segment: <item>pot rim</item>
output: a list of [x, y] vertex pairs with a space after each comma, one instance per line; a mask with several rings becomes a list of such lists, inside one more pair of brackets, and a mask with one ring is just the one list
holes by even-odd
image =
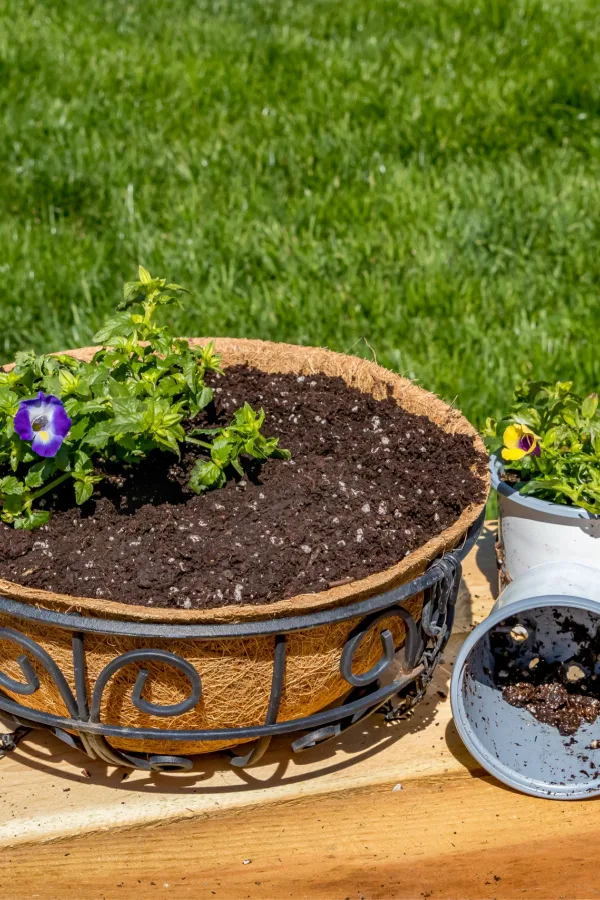
[[[63, 612], [77, 612], [103, 619], [168, 623], [199, 623], [239, 622], [279, 618], [347, 605], [386, 592], [422, 574], [430, 563], [442, 553], [455, 549], [464, 541], [468, 530], [484, 509], [487, 499], [487, 490], [485, 499], [467, 507], [453, 524], [395, 564], [364, 578], [318, 592], [302, 594], [283, 600], [253, 605], [236, 606], [232, 605], [196, 610], [144, 606], [115, 600], [73, 596], [24, 586], [0, 578], [0, 594], [12, 599]], [[186, 339], [198, 346], [214, 341], [217, 352], [224, 354], [223, 367], [245, 362], [269, 372], [322, 373], [341, 376], [350, 385], [372, 396], [389, 397], [392, 389], [395, 400], [410, 412], [427, 416], [446, 432], [467, 434], [473, 438], [476, 449], [485, 456], [485, 446], [477, 431], [460, 412], [406, 378], [368, 360], [315, 347], [246, 339], [204, 337]], [[99, 346], [62, 351], [83, 359], [91, 359]], [[483, 485], [489, 490], [489, 474], [486, 468], [480, 474]]]
[[497, 452], [491, 454], [489, 464], [491, 479], [491, 486], [498, 494], [511, 500], [524, 508], [542, 513], [548, 517], [559, 518], [599, 520], [600, 515], [591, 513], [581, 507], [564, 505], [542, 499], [529, 495], [523, 495], [514, 487], [503, 481], [501, 477], [505, 470], [505, 468]]

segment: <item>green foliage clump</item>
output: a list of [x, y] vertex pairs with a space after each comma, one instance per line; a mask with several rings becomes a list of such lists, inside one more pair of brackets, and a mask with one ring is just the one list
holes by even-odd
[[[255, 413], [248, 404], [236, 412], [229, 427], [212, 429], [212, 442], [198, 440], [183, 427], [211, 402], [214, 391], [204, 383], [207, 372], [220, 372], [220, 360], [211, 343], [201, 347], [189, 345], [188, 341], [174, 336], [168, 327], [157, 325], [155, 314], [160, 308], [182, 306], [183, 287], [152, 276], [141, 266], [138, 281], [124, 284], [124, 297], [115, 314], [93, 337], [102, 346], [88, 363], [68, 355], [36, 356], [33, 351], [17, 352], [13, 370], [0, 372], [0, 469], [8, 472], [0, 480], [0, 519], [19, 528], [32, 529], [47, 523], [51, 514], [33, 503], [68, 479], [73, 480], [75, 501], [79, 506], [91, 498], [95, 484], [103, 479], [97, 464], [102, 461], [136, 464], [155, 451], [169, 451], [180, 457], [182, 444], [188, 441], [206, 449], [211, 459], [198, 460], [189, 480], [189, 487], [197, 493], [226, 484], [228, 466], [243, 475], [240, 458], [245, 455], [262, 460], [272, 457], [287, 459], [291, 454], [278, 446], [278, 439], [264, 437], [260, 430], [264, 422], [264, 412]], [[57, 454], [43, 459], [15, 431], [14, 418], [22, 401], [36, 396], [40, 391], [59, 398], [73, 423]]]
[[[490, 450], [503, 456], [505, 471], [514, 474], [520, 492], [561, 504], [577, 506], [595, 514], [600, 514], [600, 415], [598, 409], [598, 394], [592, 393], [585, 398], [572, 391], [572, 382], [556, 382], [531, 381], [517, 389], [509, 412], [500, 420], [488, 419], [485, 428], [486, 442]], [[523, 451], [509, 449], [516, 434], [524, 436]], [[519, 458], [509, 458], [519, 453]]]

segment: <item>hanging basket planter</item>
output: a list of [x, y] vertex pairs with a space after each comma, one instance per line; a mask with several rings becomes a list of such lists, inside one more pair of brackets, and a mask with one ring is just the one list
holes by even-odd
[[[237, 764], [256, 762], [274, 733], [310, 732], [294, 742], [298, 750], [338, 733], [398, 694], [402, 711], [421, 697], [450, 632], [453, 606], [458, 589], [461, 558], [474, 541], [482, 521], [487, 487], [484, 467], [476, 471], [481, 490], [478, 498], [464, 509], [453, 524], [387, 569], [327, 589], [265, 603], [194, 609], [151, 607], [118, 602], [118, 587], [110, 590], [111, 599], [72, 596], [0, 580], [0, 712], [18, 723], [52, 728], [61, 738], [110, 763], [158, 769], [188, 768], [188, 756], [258, 742], [238, 751]], [[391, 397], [409, 413], [429, 418], [444, 431], [468, 435], [483, 460], [486, 452], [476, 432], [461, 414], [409, 381], [373, 363], [321, 349], [247, 340], [217, 339], [215, 344], [224, 368], [244, 364], [267, 373], [339, 376], [350, 386], [379, 400]], [[91, 359], [94, 347], [72, 352], [77, 358]]]

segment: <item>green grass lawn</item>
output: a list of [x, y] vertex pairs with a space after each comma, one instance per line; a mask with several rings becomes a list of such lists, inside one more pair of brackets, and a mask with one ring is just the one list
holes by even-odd
[[21, 346], [43, 351], [86, 344], [139, 262], [193, 289], [193, 295], [177, 324], [182, 333], [246, 336], [324, 345], [376, 358], [458, 404], [477, 425], [506, 402], [514, 383], [525, 375], [574, 380], [581, 390], [600, 385], [600, 78], [600, 15], [597, 0], [204, 0], [84, 0], [59, 4], [45, 0], [6, 0], [0, 15], [0, 355], [5, 362]]

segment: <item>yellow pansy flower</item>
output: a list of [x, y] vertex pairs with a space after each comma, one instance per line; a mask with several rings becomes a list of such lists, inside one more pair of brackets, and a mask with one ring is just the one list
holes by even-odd
[[527, 455], [540, 456], [539, 437], [530, 429], [526, 425], [515, 424], [507, 427], [503, 434], [504, 447], [502, 450], [502, 459], [514, 461], [521, 459]]

